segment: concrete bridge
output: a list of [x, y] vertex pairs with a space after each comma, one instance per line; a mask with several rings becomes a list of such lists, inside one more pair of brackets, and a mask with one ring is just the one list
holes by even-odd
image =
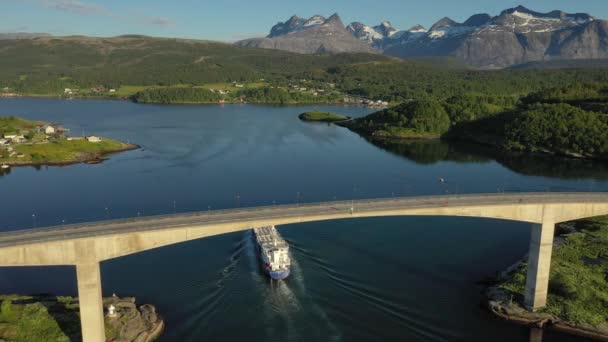
[[531, 231], [529, 263], [524, 303], [531, 310], [538, 310], [546, 305], [551, 257], [555, 223], [608, 214], [608, 193], [501, 193], [495, 194], [431, 196], [299, 204], [212, 211], [77, 224], [39, 229], [15, 231], [0, 233], [0, 266], [33, 266], [76, 265], [83, 341], [88, 342], [101, 342], [105, 340], [100, 268], [100, 262], [106, 260], [186, 241], [263, 226], [349, 218], [414, 215], [423, 216], [460, 216], [502, 219], [533, 223]]

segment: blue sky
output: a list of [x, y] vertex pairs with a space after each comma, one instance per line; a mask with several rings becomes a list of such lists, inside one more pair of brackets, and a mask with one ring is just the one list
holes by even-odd
[[127, 33], [169, 37], [177, 37], [231, 41], [267, 34], [271, 26], [296, 14], [302, 17], [309, 17], [315, 14], [328, 16], [337, 12], [346, 24], [357, 20], [372, 26], [384, 20], [389, 20], [398, 29], [406, 29], [418, 23], [427, 27], [446, 15], [457, 21], [464, 21], [472, 14], [484, 12], [495, 15], [504, 9], [516, 6], [520, 4], [534, 10], [543, 12], [558, 9], [568, 12], [586, 12], [603, 19], [608, 18], [608, 5], [605, 0], [411, 0], [220, 0], [174, 0], [170, 1], [148, 0], [0, 0], [0, 32], [46, 32], [58, 35], [83, 34], [97, 36], [113, 36]]

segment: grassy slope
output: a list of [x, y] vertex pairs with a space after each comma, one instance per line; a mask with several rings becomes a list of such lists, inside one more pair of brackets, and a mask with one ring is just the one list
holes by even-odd
[[128, 148], [130, 146], [121, 142], [108, 139], [104, 139], [100, 142], [95, 143], [84, 140], [61, 140], [53, 141], [48, 143], [28, 145], [24, 144], [15, 146], [15, 151], [26, 155], [20, 159], [15, 156], [6, 159], [0, 158], [0, 163], [4, 162], [41, 163], [47, 162], [56, 163], [75, 161], [81, 160], [84, 155], [98, 154], [110, 152]]
[[43, 124], [43, 122], [32, 121], [12, 116], [6, 117], [0, 117], [0, 135], [13, 133], [14, 134], [22, 130], [28, 130], [32, 129], [36, 127], [36, 125]]
[[[24, 154], [20, 159], [17, 155], [4, 157], [0, 153], [0, 164], [5, 163], [32, 163], [36, 164], [69, 162], [82, 160], [83, 158], [110, 152], [128, 149], [131, 145], [109, 139], [104, 139], [100, 142], [91, 142], [84, 140], [70, 140], [60, 139], [46, 143], [26, 144], [15, 145], [13, 150], [19, 154]], [[44, 122], [32, 121], [16, 117], [0, 117], [0, 134], [9, 133], [25, 132], [31, 130], [40, 124], [44, 124]], [[44, 139], [44, 134], [36, 134], [33, 139], [35, 141], [40, 141]]]
[[[554, 250], [551, 264], [550, 283], [548, 306], [544, 311], [571, 322], [595, 325], [608, 321], [608, 217], [599, 217], [576, 222], [577, 228], [582, 228], [582, 232], [566, 235], [564, 243]], [[524, 265], [518, 269], [510, 280], [500, 286], [518, 298], [523, 298], [527, 267]]]

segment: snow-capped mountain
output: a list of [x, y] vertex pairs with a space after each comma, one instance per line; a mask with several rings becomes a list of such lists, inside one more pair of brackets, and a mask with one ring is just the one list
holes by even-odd
[[328, 18], [318, 15], [305, 19], [293, 16], [285, 22], [279, 23], [272, 28], [269, 35], [264, 38], [254, 38], [236, 42], [237, 45], [248, 47], [267, 48], [278, 49], [301, 53], [328, 53], [351, 52], [377, 52], [366, 42], [355, 38], [352, 33], [347, 30], [338, 15], [335, 14]]
[[346, 29], [350, 32], [357, 38], [366, 42], [373, 45], [377, 42], [394, 36], [399, 32], [391, 24], [390, 22], [386, 21], [377, 26], [371, 27], [359, 22], [354, 22], [349, 25]]
[[555, 59], [587, 59], [608, 58], [608, 22], [584, 13], [567, 13], [560, 11], [545, 13], [536, 12], [521, 6], [505, 10], [493, 17], [488, 14], [475, 14], [462, 23], [457, 22], [447, 17], [440, 19], [427, 30], [418, 24], [407, 30], [398, 30], [387, 21], [375, 26], [368, 26], [359, 22], [354, 22], [345, 28], [337, 15], [326, 19], [320, 15], [305, 19], [294, 16], [287, 21], [273, 26], [269, 37], [238, 42], [239, 45], [284, 49], [292, 51], [307, 53], [330, 52], [364, 52], [375, 51], [399, 57], [444, 56], [455, 56], [470, 65], [481, 68], [499, 68], [534, 61], [541, 61]]

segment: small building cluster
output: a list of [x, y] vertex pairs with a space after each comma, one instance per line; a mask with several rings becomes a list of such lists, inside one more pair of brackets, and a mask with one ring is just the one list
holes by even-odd
[[15, 132], [8, 132], [0, 133], [0, 159], [13, 157], [22, 158], [24, 155], [17, 153], [14, 148], [16, 145], [27, 144], [31, 145], [40, 144], [45, 144], [55, 140], [64, 139], [69, 141], [76, 140], [85, 140], [89, 142], [96, 143], [101, 142], [103, 138], [94, 135], [81, 137], [69, 137], [65, 135], [69, 130], [63, 127], [63, 125], [54, 123], [46, 123], [26, 128], [22, 128]]
[[387, 107], [389, 106], [389, 102], [380, 100], [374, 100], [361, 97], [347, 96], [343, 98], [343, 102], [347, 104], [353, 104], [371, 107]]

